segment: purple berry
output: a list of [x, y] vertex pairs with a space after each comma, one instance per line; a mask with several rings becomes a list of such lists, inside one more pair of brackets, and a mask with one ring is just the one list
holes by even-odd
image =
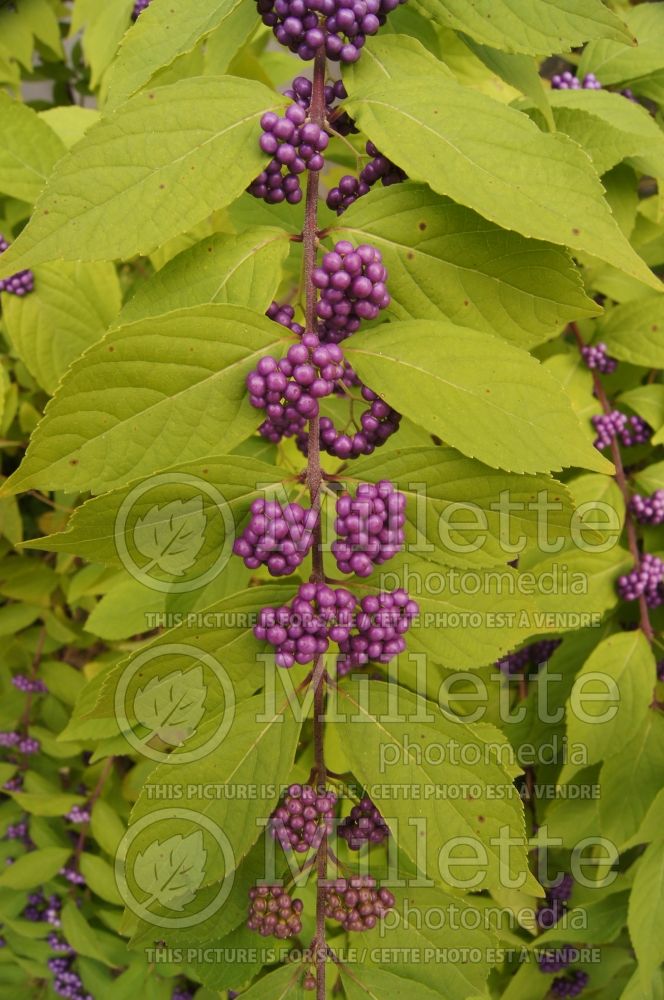
[[315, 310], [321, 322], [320, 331], [321, 341], [325, 343], [338, 343], [357, 331], [362, 320], [375, 319], [391, 302], [386, 288], [387, 272], [382, 263], [382, 256], [376, 248], [366, 245], [356, 248], [347, 241], [339, 241], [332, 252], [324, 254], [320, 266], [313, 271], [313, 283], [322, 292]]
[[375, 565], [381, 565], [403, 549], [406, 499], [405, 495], [396, 491], [394, 485], [386, 479], [376, 484], [360, 483], [354, 499], [348, 494], [344, 494], [337, 500], [335, 530], [339, 538], [332, 543], [332, 549], [339, 571], [343, 573], [354, 573], [365, 578], [371, 574]]
[[340, 923], [347, 932], [359, 932], [372, 929], [395, 904], [394, 896], [386, 889], [377, 887], [376, 880], [370, 876], [346, 879], [338, 879], [325, 887], [325, 917]]
[[139, 16], [150, 4], [151, 0], [135, 0], [135, 1], [132, 13], [132, 19], [135, 21]]
[[302, 930], [301, 915], [304, 906], [300, 899], [292, 899], [284, 889], [278, 885], [253, 886], [249, 891], [250, 906], [247, 927], [258, 932], [262, 937], [274, 936], [283, 941], [299, 934]]
[[652, 429], [640, 416], [629, 416], [617, 410], [613, 410], [606, 414], [597, 415], [592, 417], [592, 422], [597, 434], [594, 444], [598, 450], [603, 450], [610, 445], [614, 439], [619, 439], [622, 445], [626, 447], [647, 443], [653, 433]]
[[382, 592], [377, 595], [365, 596], [360, 602], [360, 610], [355, 619], [355, 626], [348, 636], [339, 642], [342, 674], [353, 668], [364, 665], [370, 661], [387, 664], [406, 649], [406, 643], [404, 637], [410, 627], [415, 616], [419, 614], [419, 605], [409, 598], [406, 590], [398, 589], [392, 592]]
[[558, 998], [575, 997], [580, 995], [588, 984], [589, 978], [588, 974], [581, 970], [576, 970], [564, 976], [554, 979], [551, 989], [552, 996]]
[[[34, 276], [31, 270], [23, 270], [5, 279], [0, 279], [0, 292], [4, 292], [15, 295], [19, 297], [23, 297], [34, 290]], [[10, 244], [1, 233], [0, 236], [0, 255], [8, 249]]]
[[339, 216], [354, 202], [359, 198], [367, 194], [371, 188], [380, 180], [384, 187], [407, 180], [407, 174], [379, 152], [372, 142], [367, 142], [366, 151], [372, 158], [360, 172], [359, 179], [346, 174], [339, 183], [338, 187], [331, 189], [327, 197], [327, 204], [330, 209], [336, 211]]
[[644, 554], [638, 566], [629, 573], [619, 577], [617, 583], [617, 593], [623, 601], [634, 601], [644, 596], [648, 608], [655, 608], [664, 603], [664, 588], [662, 584], [664, 580], [664, 561], [652, 554]]
[[543, 640], [526, 646], [517, 652], [511, 653], [497, 661], [496, 665], [500, 670], [509, 675], [523, 672], [530, 667], [538, 667], [547, 662], [563, 641], [555, 638], [555, 640]]
[[236, 541], [233, 548], [234, 553], [242, 558], [247, 568], [255, 569], [264, 564], [272, 576], [280, 576], [292, 573], [304, 560], [311, 548], [313, 541], [313, 532], [318, 518], [313, 510], [307, 510], [298, 504], [292, 503], [283, 507], [275, 501], [269, 501], [259, 498], [251, 506], [252, 517], [243, 533]]
[[631, 513], [638, 522], [645, 525], [658, 526], [664, 523], [664, 490], [657, 490], [647, 498], [636, 493], [631, 499], [629, 507]]
[[325, 832], [331, 832], [333, 818], [337, 804], [337, 797], [334, 792], [323, 789], [317, 790], [309, 785], [294, 784], [290, 786], [287, 794], [270, 818], [270, 831], [273, 838], [278, 840], [285, 852], [292, 850], [298, 853], [307, 853], [312, 847], [317, 849]]
[[358, 852], [365, 843], [374, 844], [381, 844], [389, 835], [390, 831], [378, 809], [366, 795], [359, 803], [352, 808], [350, 814], [339, 826], [339, 834], [347, 843], [350, 850]]
[[617, 359], [613, 358], [608, 355], [608, 350], [605, 344], [601, 342], [595, 345], [587, 345], [581, 348], [581, 354], [587, 366], [590, 370], [595, 370], [602, 374], [610, 374], [614, 372], [617, 367], [618, 363]]
[[353, 621], [356, 599], [348, 590], [342, 589], [335, 590], [323, 584], [308, 584], [301, 585], [292, 603], [278, 608], [266, 607], [260, 612], [258, 623], [254, 628], [254, 637], [268, 642], [275, 650], [277, 666], [291, 668], [295, 663], [304, 664], [310, 663], [328, 650], [330, 640], [339, 643], [348, 639]]

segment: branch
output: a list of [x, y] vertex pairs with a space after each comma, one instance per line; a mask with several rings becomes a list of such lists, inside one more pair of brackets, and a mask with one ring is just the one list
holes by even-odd
[[[303, 268], [305, 289], [305, 328], [307, 333], [316, 333], [316, 290], [312, 279], [318, 244], [318, 208], [319, 172], [308, 172], [303, 239]], [[312, 509], [317, 514], [312, 551], [312, 582], [319, 584], [325, 581], [322, 542], [321, 499], [322, 472], [320, 465], [320, 438], [319, 415], [309, 422], [307, 477]], [[316, 857], [317, 883], [315, 952], [317, 1000], [325, 1000], [326, 992], [325, 979], [326, 963], [324, 883], [327, 875], [327, 835], [324, 831]], [[324, 737], [325, 681], [324, 657], [320, 655], [315, 664], [313, 674], [314, 694], [314, 769], [317, 785], [325, 781]], [[313, 88], [309, 115], [312, 122], [323, 128], [325, 117], [325, 94], [326, 56], [324, 45], [317, 50], [314, 63]]]
[[[619, 443], [614, 436], [611, 441], [611, 449], [612, 459], [616, 470], [615, 479], [620, 489], [625, 506], [625, 523], [628, 546], [636, 566], [640, 563], [641, 555], [638, 542], [637, 528], [630, 510], [631, 491], [624, 468]], [[643, 594], [639, 598], [640, 620], [640, 627], [650, 644], [654, 642], [654, 631], [650, 621], [648, 607]], [[595, 392], [605, 414], [609, 414], [613, 409], [609, 401], [598, 373], [593, 369], [592, 374]], [[577, 324], [571, 322], [570, 327], [574, 335], [580, 351], [585, 345]]]

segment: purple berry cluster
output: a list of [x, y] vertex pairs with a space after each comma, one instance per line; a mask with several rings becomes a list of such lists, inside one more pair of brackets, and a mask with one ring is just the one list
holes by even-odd
[[176, 986], [171, 995], [171, 1000], [193, 1000], [195, 994], [193, 991], [183, 986]]
[[613, 410], [607, 414], [592, 416], [592, 422], [597, 435], [593, 445], [600, 451], [608, 447], [614, 439], [619, 439], [621, 444], [626, 447], [647, 443], [653, 432], [651, 427], [639, 416], [629, 416], [617, 410]]
[[246, 567], [252, 569], [265, 565], [272, 576], [281, 576], [294, 572], [307, 556], [313, 543], [313, 532], [317, 522], [317, 514], [296, 503], [291, 503], [284, 506], [277, 502], [258, 498], [251, 505], [252, 518], [241, 536], [234, 543], [233, 552], [242, 558]]
[[27, 899], [27, 903], [21, 914], [24, 919], [33, 922], [47, 923], [53, 927], [59, 928], [61, 923], [60, 915], [62, 906], [62, 901], [59, 896], [53, 894], [46, 898], [42, 892], [33, 892], [28, 895]]
[[60, 869], [58, 874], [65, 878], [66, 881], [73, 885], [85, 886], [86, 882], [85, 877], [76, 869], [73, 859]]
[[338, 186], [330, 190], [327, 197], [327, 206], [341, 215], [352, 204], [359, 198], [367, 194], [374, 185], [380, 180], [383, 186], [388, 186], [405, 181], [407, 177], [404, 171], [382, 154], [378, 150], [373, 143], [367, 142], [366, 151], [373, 159], [361, 170], [359, 178], [349, 174], [342, 177]]
[[566, 71], [561, 74], [557, 74], [552, 77], [551, 83], [553, 89], [563, 90], [574, 89], [572, 90], [583, 89], [598, 90], [603, 89], [601, 84], [593, 73], [586, 74], [582, 81], [570, 71]]
[[270, 830], [274, 839], [278, 840], [285, 851], [293, 850], [297, 853], [307, 853], [312, 847], [317, 849], [325, 832], [331, 832], [333, 818], [337, 804], [337, 797], [334, 792], [323, 789], [316, 789], [309, 785], [292, 784], [289, 788], [287, 794], [270, 818]]
[[91, 814], [89, 807], [86, 805], [81, 806], [76, 803], [65, 815], [65, 819], [74, 824], [85, 824], [90, 822]]
[[338, 832], [340, 837], [345, 840], [350, 850], [357, 851], [361, 849], [364, 844], [381, 844], [391, 833], [380, 812], [368, 796], [364, 796], [351, 810], [349, 816], [345, 818], [339, 826]]
[[302, 931], [301, 914], [304, 906], [300, 899], [292, 899], [280, 885], [262, 885], [250, 888], [249, 893], [250, 903], [247, 927], [265, 937], [273, 935], [282, 941], [298, 935]]
[[354, 573], [362, 577], [369, 577], [375, 567], [389, 560], [403, 548], [406, 498], [404, 494], [397, 491], [391, 482], [383, 480], [376, 484], [359, 483], [354, 499], [349, 493], [337, 498], [335, 530], [339, 538], [333, 542], [331, 549], [341, 573]]
[[377, 923], [395, 904], [394, 896], [387, 889], [378, 887], [375, 879], [370, 876], [334, 880], [325, 890], [325, 916], [341, 924], [347, 932], [359, 932], [372, 929]]
[[93, 996], [86, 990], [78, 973], [72, 968], [78, 954], [70, 945], [56, 934], [51, 934], [48, 941], [52, 949], [58, 953], [55, 957], [49, 959], [47, 963], [49, 970], [54, 974], [53, 987], [54, 993], [69, 1000], [94, 1000]]
[[272, 112], [266, 112], [261, 119], [262, 136], [259, 141], [261, 151], [273, 157], [267, 167], [248, 188], [250, 194], [271, 204], [287, 201], [290, 205], [299, 203], [303, 197], [299, 177], [306, 170], [317, 172], [324, 168], [323, 153], [329, 143], [329, 134], [315, 123], [306, 121], [307, 113], [300, 104], [294, 103], [287, 110], [283, 118]]
[[[34, 276], [32, 271], [28, 270], [23, 270], [5, 279], [0, 279], [0, 292], [4, 292], [15, 295], [19, 297], [23, 297], [34, 290]], [[9, 247], [9, 243], [1, 233], [0, 235], [0, 254], [4, 253]]]
[[322, 322], [320, 334], [323, 343], [338, 343], [357, 331], [363, 320], [373, 320], [389, 305], [391, 300], [386, 286], [387, 272], [382, 263], [382, 256], [377, 249], [366, 244], [355, 247], [348, 241], [339, 241], [333, 250], [323, 256], [320, 267], [315, 269], [312, 276], [313, 284], [322, 292], [316, 307], [316, 314]]
[[294, 321], [295, 312], [294, 308], [288, 304], [281, 305], [273, 301], [265, 314], [271, 319], [300, 336], [304, 335], [304, 326]]
[[277, 666], [291, 668], [295, 663], [302, 664], [310, 663], [328, 650], [330, 640], [342, 644], [348, 640], [354, 616], [356, 600], [352, 593], [345, 589], [333, 589], [323, 584], [306, 583], [301, 585], [292, 603], [278, 608], [266, 607], [260, 611], [258, 623], [254, 628], [254, 637], [268, 642], [275, 649]]
[[299, 343], [291, 345], [285, 358], [278, 361], [269, 355], [258, 362], [257, 368], [248, 375], [246, 381], [251, 405], [266, 412], [267, 419], [260, 429], [261, 434], [269, 440], [279, 441], [283, 436], [291, 436], [304, 429], [305, 422], [319, 413], [319, 400], [333, 393], [336, 381], [344, 375], [342, 352], [336, 343], [323, 345], [315, 334], [304, 334]]
[[338, 676], [343, 676], [353, 669], [371, 661], [384, 664], [388, 663], [405, 650], [406, 646], [404, 637], [411, 626], [413, 619], [419, 612], [419, 605], [409, 597], [404, 589], [399, 588], [391, 592], [382, 592], [377, 595], [368, 595], [360, 601], [360, 611], [356, 616], [355, 629], [339, 642], [341, 655], [337, 667]]
[[587, 973], [581, 970], [576, 970], [564, 976], [556, 978], [553, 982], [551, 990], [553, 996], [557, 998], [576, 997], [580, 995], [586, 987], [589, 981], [589, 977]]
[[559, 639], [543, 640], [527, 645], [517, 652], [511, 653], [497, 661], [496, 666], [503, 672], [509, 675], [520, 673], [531, 667], [538, 667], [547, 662], [563, 641]]
[[20, 691], [24, 693], [47, 693], [47, 687], [43, 680], [36, 678], [32, 678], [25, 674], [17, 674], [12, 677], [12, 684]]
[[568, 903], [572, 893], [573, 885], [573, 877], [569, 874], [565, 874], [558, 884], [546, 888], [546, 900], [541, 903], [537, 913], [537, 923], [543, 930], [554, 926], [567, 909]]
[[[342, 80], [338, 80], [325, 85], [324, 91], [325, 111], [327, 122], [330, 128], [339, 135], [346, 136], [358, 131], [352, 119], [341, 107], [334, 104], [338, 101], [344, 101], [348, 96]], [[313, 88], [312, 82], [307, 77], [299, 76], [292, 81], [291, 88], [285, 91], [285, 96], [289, 97], [303, 108], [308, 111], [312, 100]]]
[[638, 566], [628, 574], [619, 577], [617, 583], [617, 590], [621, 599], [625, 601], [632, 601], [637, 600], [643, 595], [649, 608], [655, 608], [664, 603], [664, 589], [662, 585], [664, 578], [664, 562], [659, 557], [649, 554], [644, 554]]
[[566, 946], [562, 948], [553, 950], [548, 950], [538, 955], [537, 959], [538, 967], [542, 973], [553, 974], [564, 970], [577, 961], [579, 957], [579, 950], [572, 946]]
[[630, 512], [640, 524], [654, 526], [658, 526], [664, 523], [664, 490], [657, 490], [648, 497], [636, 494], [631, 498], [629, 506]]
[[151, 0], [135, 0], [135, 1], [132, 13], [132, 19], [135, 21], [139, 16], [150, 4]]
[[0, 732], [0, 747], [16, 748], [21, 753], [27, 755], [32, 755], [38, 753], [41, 747], [39, 740], [26, 736], [22, 736], [16, 732]]
[[388, 14], [405, 0], [257, 0], [257, 8], [265, 25], [271, 27], [277, 40], [305, 61], [313, 59], [318, 48], [324, 44], [327, 57], [331, 60], [346, 63], [356, 62], [359, 58], [367, 36], [375, 35]]
[[[320, 450], [343, 460], [372, 454], [376, 448], [384, 444], [398, 429], [401, 419], [400, 415], [366, 386], [361, 387], [361, 398], [371, 403], [359, 417], [360, 429], [351, 434], [338, 430], [331, 418], [320, 417]], [[298, 434], [298, 445], [303, 454], [307, 455], [308, 441], [307, 435], [301, 430]]]
[[8, 825], [7, 829], [4, 836], [6, 840], [16, 840], [20, 841], [28, 847], [33, 846], [29, 832], [29, 826], [27, 820], [22, 820], [16, 823]]
[[590, 370], [594, 370], [602, 374], [612, 374], [616, 369], [618, 364], [618, 360], [608, 355], [608, 350], [606, 344], [600, 342], [595, 345], [586, 345], [581, 348], [581, 353], [586, 365]]

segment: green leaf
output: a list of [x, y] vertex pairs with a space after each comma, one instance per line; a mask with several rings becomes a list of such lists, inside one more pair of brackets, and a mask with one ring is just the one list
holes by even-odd
[[82, 805], [84, 800], [80, 795], [52, 794], [21, 792], [15, 792], [11, 795], [21, 808], [32, 815], [53, 817], [54, 816], [62, 816], [70, 810], [75, 804]]
[[[76, 508], [66, 531], [26, 542], [25, 547], [76, 553], [88, 559], [106, 565], [124, 565], [117, 539], [124, 533], [126, 550], [141, 568], [143, 561], [137, 558], [133, 528], [155, 507], [167, 513], [171, 504], [181, 502], [183, 495], [183, 477], [193, 479], [195, 493], [202, 501], [201, 513], [207, 519], [204, 544], [196, 560], [196, 575], [203, 573], [214, 564], [227, 541], [228, 527], [226, 519], [219, 514], [219, 502], [223, 503], [238, 524], [249, 508], [251, 502], [272, 487], [276, 493], [285, 476], [284, 471], [274, 466], [246, 456], [230, 455], [208, 461], [178, 465], [172, 469], [173, 477], [130, 500], [131, 510], [123, 531], [120, 520], [127, 505], [127, 499], [135, 488], [118, 490], [98, 497]], [[200, 483], [214, 484], [215, 490], [205, 494], [200, 490]], [[161, 530], [160, 522], [154, 521], [155, 530]]]
[[421, 185], [408, 183], [375, 190], [352, 206], [333, 230], [335, 239], [348, 238], [355, 242], [369, 242], [380, 250], [388, 270], [392, 312], [399, 318], [436, 319], [442, 316], [471, 328], [498, 334], [516, 345], [529, 348], [552, 336], [571, 320], [599, 314], [599, 308], [586, 296], [579, 273], [564, 250], [499, 228], [471, 211]]
[[552, 91], [551, 97], [557, 128], [572, 138], [587, 151], [600, 175], [605, 173], [621, 161], [628, 158], [643, 172], [659, 178], [664, 172], [664, 135], [647, 110], [620, 95], [606, 91], [582, 90], [563, 91]]
[[172, 465], [176, 460], [193, 460], [219, 450], [221, 441], [227, 451], [252, 434], [261, 417], [248, 401], [244, 379], [262, 355], [278, 349], [285, 330], [264, 317], [233, 305], [210, 305], [176, 312], [116, 329], [72, 365], [33, 437], [22, 467], [2, 486], [5, 494], [40, 484], [47, 489], [105, 491]]
[[[543, 496], [551, 505], [548, 521], [551, 539], [555, 537], [557, 528], [560, 536], [567, 537], [573, 510], [570, 496], [562, 485], [545, 477], [511, 476], [464, 457], [453, 449], [442, 447], [414, 447], [378, 453], [371, 457], [352, 464], [342, 478], [351, 486], [359, 482], [376, 482], [385, 479], [397, 482], [407, 499], [406, 549], [409, 553], [426, 551], [428, 558], [453, 566], [505, 564], [507, 556], [516, 550], [508, 546], [519, 544], [523, 547], [537, 538], [537, 495]], [[502, 515], [500, 498], [507, 495], [513, 507], [509, 511], [503, 506]]]
[[39, 113], [39, 118], [48, 124], [69, 150], [79, 141], [92, 125], [97, 123], [102, 115], [96, 109], [83, 107], [79, 105], [68, 105], [49, 108]]
[[[578, 674], [567, 707], [567, 735], [571, 744], [585, 745], [587, 752], [587, 763], [592, 764], [618, 753], [623, 753], [625, 745], [643, 724], [649, 712], [655, 669], [655, 660], [648, 641], [640, 630], [611, 636], [597, 646]], [[599, 693], [603, 700], [586, 700]]]
[[[270, 90], [257, 82], [229, 77], [188, 79], [138, 95], [89, 130], [79, 144], [60, 161], [35, 209], [31, 222], [3, 258], [0, 273], [6, 276], [21, 268], [52, 260], [108, 260], [148, 253], [164, 242], [198, 224], [211, 212], [232, 202], [261, 170], [266, 160], [255, 141], [260, 117], [267, 110], [284, 104]], [[109, 184], [109, 164], [113, 165]]]
[[394, 323], [355, 336], [344, 353], [364, 382], [410, 419], [470, 457], [477, 458], [490, 466], [517, 472], [549, 471], [571, 465], [609, 472], [608, 462], [586, 441], [564, 390], [530, 355], [494, 337], [441, 320]]
[[657, 289], [661, 285], [621, 232], [603, 195], [603, 188], [585, 152], [563, 134], [543, 134], [525, 114], [450, 80], [446, 74], [427, 64], [426, 77], [391, 78], [398, 40], [388, 36], [373, 43], [385, 75], [379, 78], [373, 63], [359, 63], [351, 78], [349, 111], [375, 144], [412, 177], [505, 228], [592, 254]]
[[581, 76], [590, 71], [594, 71], [603, 84], [610, 85], [635, 82], [656, 73], [664, 68], [664, 49], [661, 43], [662, 33], [664, 29], [664, 10], [658, 3], [649, 3], [626, 11], [624, 15], [625, 22], [638, 41], [637, 46], [627, 47], [607, 39], [598, 40], [591, 43], [583, 53], [579, 69]]
[[155, 0], [148, 9], [144, 11], [124, 40], [113, 67], [108, 83], [108, 105], [114, 107], [146, 85], [158, 71], [170, 65], [179, 57], [192, 51], [197, 44], [216, 29], [227, 31], [237, 19], [236, 13], [242, 4], [240, 0], [189, 0], [185, 8], [175, 8], [164, 0]]
[[178, 254], [150, 279], [138, 287], [136, 293], [125, 306], [118, 318], [117, 326], [184, 308], [216, 302], [243, 305], [264, 313], [274, 297], [281, 280], [283, 264], [289, 252], [290, 244], [285, 232], [277, 229], [256, 228], [240, 235], [215, 235]]
[[520, 52], [538, 56], [567, 51], [592, 39], [605, 38], [628, 44], [633, 39], [622, 21], [599, 0], [416, 0], [416, 6], [421, 6], [438, 24], [465, 32], [481, 42], [509, 52]]
[[620, 847], [636, 833], [647, 812], [650, 805], [664, 782], [664, 719], [658, 711], [650, 711], [640, 729], [620, 750], [603, 764], [600, 774], [600, 809], [601, 833]]
[[[140, 668], [140, 682], [144, 684], [154, 677], [163, 677], [175, 670], [191, 671], [208, 653], [220, 663], [228, 675], [233, 693], [237, 702], [247, 697], [259, 688], [265, 675], [264, 665], [256, 658], [257, 643], [251, 629], [259, 609], [270, 604], [280, 605], [292, 596], [294, 588], [275, 584], [250, 588], [218, 601], [205, 609], [204, 619], [210, 626], [202, 629], [198, 615], [183, 616], [177, 626], [166, 631], [156, 639], [110, 669], [97, 675], [84, 689], [65, 737], [78, 732], [83, 722], [91, 724], [86, 734], [93, 735], [100, 720], [113, 719], [116, 733], [120, 732], [116, 700], [125, 676], [133, 677], [136, 657], [141, 658], [135, 669]], [[206, 698], [206, 709], [211, 712], [226, 704], [226, 693], [211, 685]], [[137, 722], [132, 704], [126, 704], [127, 722], [131, 727]], [[143, 658], [146, 652], [152, 654], [146, 662]]]
[[206, 518], [203, 512], [203, 497], [197, 496], [188, 500], [175, 500], [163, 505], [154, 504], [144, 516], [137, 519], [134, 530], [134, 542], [139, 553], [148, 558], [150, 567], [156, 566], [169, 576], [181, 576], [195, 561], [205, 541]]
[[0, 193], [32, 203], [37, 199], [53, 167], [65, 152], [65, 146], [50, 127], [30, 108], [21, 102], [12, 100], [4, 91], [0, 90], [0, 132], [2, 139], [0, 150]]
[[610, 310], [597, 324], [597, 339], [607, 344], [610, 353], [619, 359], [635, 364], [659, 368], [664, 367], [664, 300], [658, 295], [649, 294], [633, 301], [627, 302]]
[[661, 840], [650, 845], [638, 863], [633, 889], [630, 895], [628, 921], [630, 936], [639, 964], [639, 972], [643, 990], [647, 988], [653, 975], [664, 959], [664, 938], [661, 933], [662, 921], [664, 917], [664, 847]]
[[248, 1000], [286, 1000], [307, 1000], [311, 995], [309, 991], [305, 992], [301, 986], [301, 980], [304, 974], [303, 968], [299, 963], [283, 965], [274, 971], [270, 972], [241, 995]]
[[[408, 974], [408, 970], [404, 968], [401, 975], [393, 971], [367, 966], [344, 966], [341, 972], [341, 978], [347, 1000], [403, 1000], [404, 993], [413, 989], [413, 980]], [[443, 984], [444, 993], [437, 989], [435, 991], [421, 983], [417, 983], [417, 1000], [435, 1000], [435, 998], [447, 998], [451, 996]]]
[[485, 570], [474, 567], [463, 572], [406, 553], [392, 561], [389, 568], [380, 567], [370, 579], [354, 585], [354, 589], [365, 588], [371, 593], [386, 587], [405, 587], [421, 607], [420, 622], [413, 625], [408, 636], [408, 653], [424, 655], [431, 661], [449, 668], [470, 669], [491, 664], [500, 656], [519, 645], [533, 631], [536, 609], [532, 596], [533, 587], [522, 589], [519, 582], [519, 573], [510, 566]]
[[[80, 19], [86, 24], [82, 37], [82, 45], [86, 61], [91, 71], [91, 86], [97, 87], [116, 54], [120, 41], [131, 25], [131, 12], [133, 8], [133, 0], [116, 0], [111, 4], [103, 4], [93, 3]], [[72, 33], [79, 30], [78, 18], [76, 24], [72, 23]]]
[[126, 639], [143, 632], [149, 628], [150, 616], [163, 612], [165, 605], [165, 595], [155, 588], [151, 588], [128, 574], [119, 575], [111, 588], [94, 606], [85, 623], [85, 631], [104, 639]]
[[114, 856], [120, 842], [126, 831], [125, 825], [118, 815], [116, 810], [103, 799], [98, 798], [93, 806], [91, 816], [90, 831], [93, 837], [107, 854]]
[[[640, 386], [622, 393], [618, 398], [618, 402], [627, 405], [632, 409], [656, 430], [664, 427], [664, 385], [658, 384], [650, 384], [648, 385]], [[653, 438], [653, 444], [660, 444], [661, 434], [661, 432]]]
[[52, 394], [71, 363], [93, 344], [100, 340], [119, 311], [121, 304], [121, 292], [115, 269], [111, 264], [56, 263], [37, 267], [35, 275], [35, 291], [23, 299], [8, 295], [4, 297], [3, 312], [7, 332], [17, 352], [31, 373], [48, 393]]
[[554, 132], [556, 127], [549, 99], [550, 91], [545, 87], [544, 82], [539, 73], [539, 67], [536, 59], [528, 55], [508, 53], [474, 42], [472, 38], [464, 37], [464, 41], [472, 53], [483, 62], [485, 66], [510, 85], [519, 90], [532, 101], [544, 117], [549, 131]]
[[144, 851], [137, 854], [133, 870], [137, 885], [150, 897], [143, 905], [148, 908], [156, 901], [168, 910], [180, 912], [187, 903], [193, 900], [205, 877], [205, 864], [208, 856], [204, 846], [202, 831], [197, 830], [186, 836], [177, 834], [161, 842], [156, 840]]
[[49, 847], [29, 852], [18, 857], [10, 867], [5, 869], [0, 876], [0, 887], [18, 890], [25, 889], [31, 889], [53, 878], [65, 864], [71, 855], [71, 848]]
[[[278, 801], [281, 788], [289, 781], [301, 728], [284, 695], [273, 709], [266, 709], [265, 697], [260, 695], [236, 706], [231, 725], [219, 751], [186, 764], [184, 779], [187, 783], [187, 808], [207, 818], [222, 831], [230, 844], [233, 868], [228, 867], [232, 862], [217, 849], [202, 860], [199, 852], [197, 858], [204, 870], [194, 890], [203, 884], [208, 886], [229, 875], [241, 862], [264, 830], [264, 822]], [[143, 790], [132, 813], [131, 824], [156, 810], [163, 809], [164, 802], [150, 794], [150, 788], [162, 786], [166, 801], [177, 799], [177, 789], [182, 787], [183, 776], [175, 765], [179, 751], [175, 750], [169, 763], [158, 766], [150, 775], [148, 788]], [[154, 847], [151, 856], [142, 862], [142, 869], [147, 873], [141, 887], [169, 908], [168, 900], [161, 899], [146, 881], [151, 876], [157, 886], [160, 882], [158, 856]], [[212, 730], [220, 723], [213, 717], [208, 717], [203, 727]], [[240, 809], [237, 802], [238, 788], [248, 792]], [[159, 852], [168, 854], [172, 849], [162, 845]], [[213, 786], [220, 791], [211, 797], [209, 789]], [[190, 894], [183, 904], [194, 898]]]
[[[614, 607], [618, 601], [615, 584], [619, 575], [628, 572], [634, 563], [631, 554], [619, 546], [615, 545], [604, 551], [597, 551], [590, 547], [573, 547], [543, 558], [536, 552], [520, 560], [520, 570], [533, 573], [537, 582], [535, 601], [537, 608], [535, 622], [539, 630], [555, 630], [562, 632], [579, 629], [584, 624], [582, 616], [586, 617], [586, 625], [597, 624], [606, 611]], [[551, 580], [557, 581], [553, 586]]]
[[135, 697], [134, 706], [137, 721], [149, 730], [150, 738], [157, 735], [159, 739], [170, 746], [179, 746], [194, 732], [205, 713], [204, 703], [207, 692], [201, 665], [185, 673], [181, 671], [175, 671], [164, 678], [156, 677], [151, 678], [144, 687], [139, 689]]
[[61, 919], [63, 935], [72, 948], [78, 953], [94, 959], [113, 968], [113, 964], [108, 958], [103, 948], [100, 946], [98, 936], [74, 903], [67, 901], [62, 909]]
[[[523, 885], [537, 886], [527, 870], [525, 828], [522, 806], [512, 782], [519, 769], [501, 762], [509, 759], [507, 740], [491, 725], [472, 726], [442, 714], [438, 707], [409, 692], [378, 681], [357, 681], [341, 686], [329, 726], [338, 727], [338, 735], [349, 752], [354, 774], [365, 786], [374, 790], [373, 798], [384, 817], [398, 845], [426, 877], [454, 889], [485, 888], [501, 884], [501, 879], [523, 876]], [[501, 831], [508, 831], [516, 850], [499, 862], [497, 846]], [[391, 796], [381, 803], [380, 789], [388, 785], [420, 790], [411, 796]], [[448, 858], [441, 859], [442, 847], [457, 838], [456, 849], [463, 843], [468, 850], [452, 850]], [[441, 786], [459, 793], [438, 799], [433, 791]], [[477, 867], [468, 868], [468, 857], [474, 857]], [[466, 764], [471, 758], [479, 763], [472, 765]]]
[[84, 877], [89, 888], [97, 895], [107, 902], [116, 905], [122, 905], [122, 898], [117, 888], [114, 871], [110, 864], [103, 858], [85, 851], [81, 856], [80, 865], [80, 870]]

